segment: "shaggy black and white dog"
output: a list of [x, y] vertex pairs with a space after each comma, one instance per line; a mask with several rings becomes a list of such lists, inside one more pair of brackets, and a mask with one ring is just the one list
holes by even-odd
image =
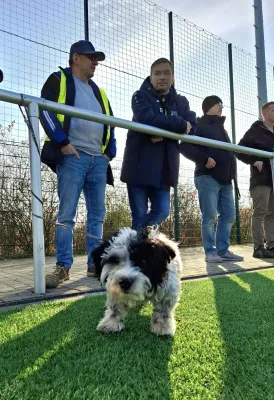
[[97, 276], [107, 290], [107, 307], [104, 317], [97, 326], [97, 330], [105, 333], [121, 331], [124, 327], [124, 319], [129, 308], [138, 303], [151, 302], [154, 308], [151, 320], [151, 331], [157, 335], [174, 335], [175, 329], [174, 311], [179, 299], [180, 291], [180, 277], [182, 270], [180, 254], [177, 245], [155, 229], [149, 228], [141, 232], [137, 232], [129, 228], [123, 228], [111, 240], [103, 242], [93, 253], [93, 257]]

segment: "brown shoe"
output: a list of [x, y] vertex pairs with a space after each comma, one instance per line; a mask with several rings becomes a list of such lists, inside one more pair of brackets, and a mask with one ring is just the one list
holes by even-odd
[[59, 284], [65, 282], [63, 281], [68, 280], [70, 279], [69, 272], [69, 268], [63, 267], [65, 266], [56, 265], [55, 269], [53, 272], [53, 273], [46, 275], [46, 288], [57, 288]]
[[90, 277], [95, 277], [95, 267], [93, 266], [89, 267], [88, 266], [87, 272], [87, 276]]

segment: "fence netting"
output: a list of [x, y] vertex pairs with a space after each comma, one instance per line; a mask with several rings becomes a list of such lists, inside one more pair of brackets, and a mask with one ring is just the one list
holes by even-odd
[[[131, 97], [149, 74], [152, 62], [161, 57], [170, 58], [169, 25], [170, 17], [168, 11], [146, 0], [89, 0], [89, 37], [96, 49], [104, 51], [107, 57], [96, 72], [95, 81], [105, 89], [110, 100], [115, 116], [130, 120], [132, 116], [131, 107]], [[85, 38], [84, 1], [72, 0], [53, 2], [11, 0], [1, 5], [0, 49], [0, 67], [4, 73], [4, 80], [0, 88], [38, 96], [47, 77], [60, 66], [67, 67], [70, 45], [76, 41]], [[17, 106], [1, 101], [0, 110], [0, 258], [21, 257], [32, 255], [31, 197], [28, 139], [28, 131]], [[173, 31], [175, 78], [175, 89], [188, 98], [191, 107], [200, 117], [202, 113], [201, 105], [204, 97], [215, 94], [223, 100], [226, 129], [231, 137], [231, 122], [228, 43], [179, 16], [173, 15]], [[237, 143], [249, 127], [258, 117], [256, 67], [255, 57], [233, 46], [233, 65]], [[200, 223], [201, 219], [197, 196], [193, 180], [193, 163], [181, 157], [180, 177], [178, 188], [178, 215], [180, 231], [180, 244], [188, 246], [201, 245]], [[105, 235], [131, 223], [126, 187], [119, 178], [126, 137], [126, 130], [116, 128], [118, 155], [112, 163], [115, 179], [115, 188], [108, 187], [106, 196], [107, 214], [104, 226]], [[55, 224], [58, 207], [56, 176], [42, 165], [45, 242], [46, 254], [55, 254]], [[250, 229], [251, 205], [248, 188], [249, 168], [238, 162], [238, 179], [242, 196], [240, 203], [241, 239], [243, 243], [251, 242]], [[77, 212], [74, 244], [76, 253], [85, 253], [85, 205], [82, 197]], [[172, 200], [170, 217], [162, 224], [162, 230], [174, 237], [174, 204]], [[268, 99], [274, 99], [273, 65], [267, 63]], [[232, 242], [236, 240], [236, 230], [233, 226]], [[44, 135], [41, 127], [41, 140]]]

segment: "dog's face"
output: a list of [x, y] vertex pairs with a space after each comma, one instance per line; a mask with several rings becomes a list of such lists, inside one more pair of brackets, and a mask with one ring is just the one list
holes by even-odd
[[168, 265], [175, 256], [174, 250], [149, 230], [145, 232], [139, 233], [128, 228], [123, 228], [118, 234], [109, 241], [104, 243], [93, 252], [93, 257], [97, 275], [100, 279], [101, 283], [106, 286], [109, 294], [113, 297], [119, 297], [120, 300], [131, 301], [144, 301], [149, 294], [156, 290], [157, 286], [163, 284], [167, 278]]

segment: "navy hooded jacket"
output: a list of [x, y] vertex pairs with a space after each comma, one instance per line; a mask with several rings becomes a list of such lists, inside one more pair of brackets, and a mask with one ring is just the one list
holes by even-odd
[[[205, 146], [188, 143], [181, 143], [180, 150], [184, 156], [195, 163], [195, 177], [203, 175], [210, 175], [221, 184], [231, 184], [232, 180], [234, 180], [236, 176], [236, 159], [233, 152], [208, 146]], [[207, 138], [223, 142], [231, 143], [230, 139], [224, 127], [225, 117], [221, 117], [214, 115], [205, 115], [198, 119], [198, 124], [196, 132], [196, 136], [199, 136], [203, 138]], [[205, 167], [209, 157], [212, 158], [216, 161], [216, 167], [209, 169]]]
[[[157, 188], [174, 186], [178, 183], [179, 163], [179, 142], [175, 140], [164, 138], [161, 142], [153, 143], [151, 140], [153, 136], [129, 130], [128, 132], [121, 173], [121, 181], [130, 184], [152, 186]], [[162, 95], [155, 91], [150, 82], [150, 76], [143, 83], [138, 91], [134, 93], [132, 99], [133, 121], [173, 132], [180, 134], [184, 134], [187, 127], [187, 121], [190, 122], [194, 131], [197, 125], [196, 118], [196, 114], [190, 110], [188, 101], [185, 96], [178, 95], [173, 85], [167, 95]]]

